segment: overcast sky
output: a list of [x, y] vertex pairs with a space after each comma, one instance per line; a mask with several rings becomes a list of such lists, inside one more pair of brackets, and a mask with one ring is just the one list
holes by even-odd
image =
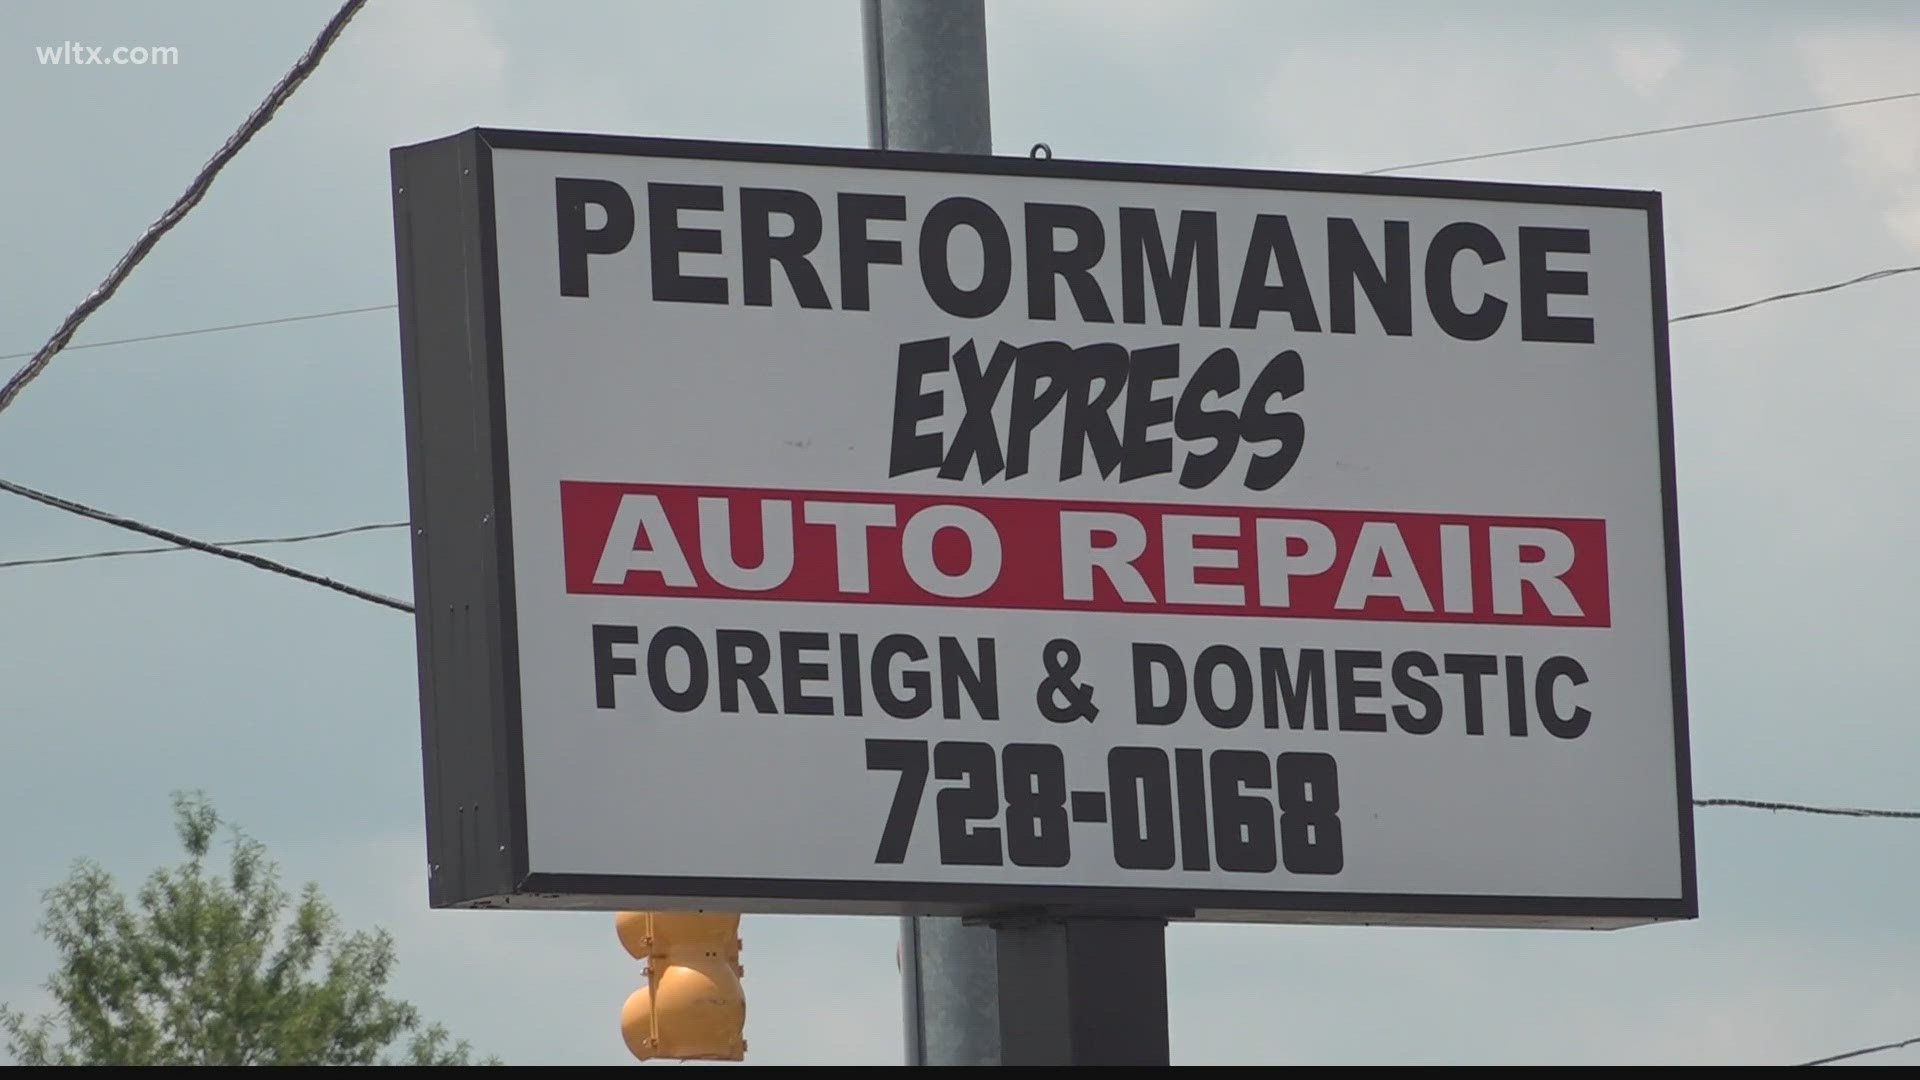
[[[0, 887], [0, 1001], [35, 1009], [53, 954], [33, 933], [41, 893], [84, 853], [133, 883], [175, 853], [166, 795], [196, 786], [273, 849], [291, 882], [318, 880], [352, 925], [385, 925], [400, 944], [396, 989], [461, 1036], [511, 1062], [623, 1063], [617, 1009], [639, 978], [603, 915], [430, 911], [426, 904], [413, 626], [405, 616], [209, 557], [174, 554], [0, 571], [0, 813], [9, 824]], [[1017, 155], [1043, 139], [1062, 157], [1344, 171], [1920, 89], [1920, 13], [1904, 3], [1590, 4], [1363, 5], [1059, 0], [988, 5], [996, 150]], [[1176, 925], [1167, 937], [1175, 1062], [1788, 1062], [1920, 1034], [1920, 825], [1703, 810], [1699, 818], [1700, 920], [1614, 933]], [[1873, 806], [1915, 807], [1920, 736], [1907, 683], [1915, 678], [1920, 370], [1913, 362], [1916, 275], [1673, 328], [1672, 347], [1696, 793]], [[80, 337], [99, 340], [394, 301], [387, 149], [479, 125], [842, 145], [866, 138], [857, 2], [373, 2], [316, 75]], [[380, 313], [70, 353], [0, 418], [0, 476], [218, 540], [404, 519], [407, 512], [396, 319]], [[26, 1], [0, 11], [0, 354], [32, 350], [89, 290], [311, 40], [333, 3]], [[1920, 100], [1430, 169], [1431, 175], [1656, 189], [1665, 194], [1672, 310], [1683, 313], [1920, 261]], [[898, 1062], [902, 1047], [894, 919], [749, 916], [743, 928], [754, 1062]], [[383, 532], [275, 550], [299, 565], [400, 596], [412, 593], [405, 535]], [[128, 546], [129, 535], [0, 495], [0, 560]], [[177, 67], [43, 67], [34, 45], [175, 45]], [[1870, 1060], [1920, 1062], [1916, 1048]]]

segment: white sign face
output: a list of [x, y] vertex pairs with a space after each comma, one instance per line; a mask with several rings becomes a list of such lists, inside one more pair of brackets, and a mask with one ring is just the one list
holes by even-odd
[[1605, 926], [1695, 914], [1658, 202], [1651, 193], [1041, 162], [488, 133], [497, 323], [528, 892], [722, 898], [759, 910], [1156, 910], [1214, 918]]

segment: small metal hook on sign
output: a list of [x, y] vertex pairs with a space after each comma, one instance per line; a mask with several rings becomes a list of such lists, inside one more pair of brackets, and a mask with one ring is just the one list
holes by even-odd
[[1054, 155], [1051, 147], [1046, 142], [1035, 142], [1030, 151], [1030, 157], [1037, 160], [1052, 160]]

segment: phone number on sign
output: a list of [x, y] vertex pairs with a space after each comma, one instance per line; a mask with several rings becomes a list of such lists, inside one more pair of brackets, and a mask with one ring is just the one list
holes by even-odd
[[1341, 872], [1344, 860], [1336, 761], [1325, 753], [1288, 752], [1273, 756], [1257, 751], [1114, 747], [1108, 752], [1105, 781], [1093, 788], [1069, 788], [1062, 749], [1052, 744], [1010, 743], [999, 749], [985, 742], [866, 739], [866, 768], [899, 773], [897, 785], [875, 855], [876, 864], [904, 863], [929, 777], [953, 783], [936, 792], [934, 817], [941, 865], [1063, 867], [1070, 863], [1072, 824], [1107, 824], [1113, 861], [1122, 869], [1222, 871], [1266, 874], [1281, 866], [1293, 874], [1329, 875]]

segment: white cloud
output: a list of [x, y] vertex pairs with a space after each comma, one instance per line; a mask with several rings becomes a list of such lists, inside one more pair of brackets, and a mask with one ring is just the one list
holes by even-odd
[[[1834, 111], [1826, 115], [1845, 145], [1847, 162], [1858, 172], [1885, 228], [1910, 251], [1920, 252], [1920, 115], [1920, 102], [1906, 101]], [[1799, 51], [1808, 79], [1822, 100], [1846, 100], [1911, 90], [1915, 56], [1920, 54], [1920, 31], [1841, 31], [1805, 34], [1800, 38]]]
[[489, 15], [467, 0], [412, 0], [404, 4], [373, 5], [360, 19], [363, 24], [356, 28], [372, 61], [394, 80], [415, 83], [420, 90], [455, 95], [499, 86], [507, 68], [507, 53]]
[[[494, 16], [468, 0], [411, 0], [407, 3], [370, 5], [338, 45], [338, 70], [327, 73], [346, 87], [343, 93], [354, 98], [348, 108], [328, 110], [329, 114], [370, 120], [386, 145], [443, 135], [474, 124], [504, 100], [509, 59], [507, 47]], [[371, 142], [365, 129], [353, 133], [358, 142]]]
[[[1216, 0], [1185, 0], [1176, 4], [1165, 0], [1057, 0], [1042, 8], [1051, 8], [1053, 15], [1118, 42], [1147, 47], [1164, 46], [1170, 38], [1186, 38], [1213, 31], [1230, 14], [1225, 9], [1231, 6]], [[1013, 11], [1003, 6], [994, 6], [988, 13], [989, 37], [993, 36], [997, 18], [1013, 15]]]
[[1652, 33], [1632, 36], [1616, 44], [1612, 51], [1614, 70], [1622, 80], [1642, 98], [1651, 98], [1664, 89], [1669, 79], [1685, 60], [1685, 51], [1669, 34]]

